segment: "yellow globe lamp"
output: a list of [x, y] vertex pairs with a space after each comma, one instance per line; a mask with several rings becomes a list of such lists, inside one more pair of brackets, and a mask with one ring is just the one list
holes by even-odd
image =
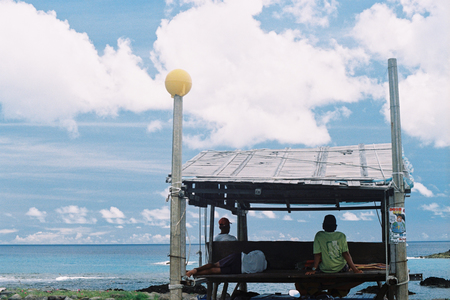
[[185, 71], [181, 69], [175, 69], [168, 73], [165, 80], [165, 86], [167, 91], [171, 94], [172, 98], [176, 95], [182, 97], [187, 94], [190, 90], [192, 86], [192, 80], [189, 74]]

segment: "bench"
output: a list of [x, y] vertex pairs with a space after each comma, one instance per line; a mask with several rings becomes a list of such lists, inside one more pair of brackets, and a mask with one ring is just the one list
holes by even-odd
[[[248, 253], [254, 250], [260, 250], [264, 252], [268, 263], [268, 269], [261, 273], [247, 274], [237, 274], [228, 275], [224, 274], [208, 275], [200, 276], [208, 281], [208, 299], [216, 299], [218, 284], [224, 283], [222, 295], [225, 295], [228, 287], [228, 283], [238, 283], [231, 298], [241, 283], [289, 283], [302, 282], [306, 283], [313, 282], [332, 282], [337, 284], [351, 282], [381, 282], [386, 280], [386, 270], [364, 270], [364, 273], [356, 274], [352, 272], [340, 273], [317, 273], [313, 275], [305, 275], [306, 269], [302, 268], [305, 262], [313, 260], [313, 242], [274, 241], [259, 241], [255, 242], [233, 241], [226, 242], [213, 242], [212, 249], [212, 261], [215, 262], [235, 252], [241, 252]], [[384, 264], [386, 259], [385, 254], [385, 245], [381, 243], [348, 242], [349, 251], [355, 264], [368, 264], [377, 263]]]

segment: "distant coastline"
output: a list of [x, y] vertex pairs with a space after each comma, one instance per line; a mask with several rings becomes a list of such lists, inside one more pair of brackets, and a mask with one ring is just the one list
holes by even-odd
[[420, 258], [445, 258], [443, 259], [448, 258], [446, 259], [450, 258], [450, 250], [447, 251], [442, 253], [433, 254], [425, 256], [420, 256]]

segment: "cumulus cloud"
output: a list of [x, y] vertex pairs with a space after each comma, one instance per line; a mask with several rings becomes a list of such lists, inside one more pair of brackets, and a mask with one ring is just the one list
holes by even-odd
[[74, 205], [58, 208], [55, 210], [60, 216], [66, 224], [94, 224], [98, 221], [94, 218], [87, 218], [88, 212], [89, 212], [87, 208], [83, 207], [79, 207]]
[[358, 101], [368, 96], [381, 97], [383, 90], [372, 80], [365, 76], [353, 76], [353, 66], [363, 65], [368, 62], [368, 58], [364, 52], [358, 49], [349, 49], [335, 43], [329, 48], [316, 47], [301, 37], [301, 32], [294, 30], [287, 30], [282, 33], [266, 32], [260, 28], [260, 23], [253, 18], [263, 10], [262, 1], [246, 1], [230, 0], [223, 2], [208, 2], [180, 13], [172, 19], [163, 21], [157, 31], [157, 37], [152, 54], [153, 61], [160, 73], [179, 67], [188, 70], [193, 80], [193, 88], [185, 98], [185, 110], [190, 116], [192, 123], [207, 129], [207, 133], [187, 136], [184, 140], [192, 147], [201, 148], [222, 145], [241, 147], [268, 140], [274, 140], [284, 143], [302, 143], [306, 145], [315, 145], [330, 142], [330, 137], [326, 128], [326, 119], [319, 124], [312, 109], [322, 106], [337, 103], [349, 103]]
[[147, 126], [147, 131], [150, 133], [154, 132], [159, 131], [162, 129], [163, 125], [161, 121], [157, 120], [153, 121]]
[[360, 220], [357, 216], [357, 215], [351, 212], [345, 212], [342, 216], [341, 220], [348, 221], [356, 221]]
[[272, 211], [263, 211], [259, 212], [255, 211], [249, 211], [248, 216], [252, 217], [261, 218], [266, 218], [273, 219], [277, 218], [276, 214]]
[[6, 234], [13, 233], [19, 231], [16, 229], [1, 229], [0, 232], [0, 234]]
[[102, 216], [108, 223], [117, 224], [124, 224], [125, 222], [125, 216], [123, 212], [121, 211], [116, 207], [110, 207], [110, 209], [109, 210], [105, 209], [100, 210], [100, 212]]
[[[448, 116], [450, 109], [450, 89], [448, 83], [450, 79], [450, 21], [448, 17], [450, 13], [450, 2], [445, 0], [427, 1], [418, 1], [406, 0], [401, 1], [406, 17], [398, 17], [394, 6], [390, 7], [386, 4], [376, 4], [359, 15], [352, 34], [373, 57], [385, 61], [390, 57], [398, 58], [399, 67], [408, 71], [399, 75], [399, 87], [402, 128], [406, 133], [419, 139], [426, 144], [433, 144], [437, 147], [446, 147], [450, 145], [450, 122]], [[384, 114], [389, 120], [389, 99], [385, 99]]]
[[446, 217], [450, 216], [450, 206], [445, 206], [441, 207], [438, 203], [433, 203], [429, 204], [425, 204], [421, 206], [422, 209], [426, 211], [430, 211], [434, 213], [434, 215], [440, 216], [442, 217]]
[[418, 192], [422, 195], [426, 197], [433, 197], [434, 195], [432, 191], [431, 191], [426, 187], [422, 184], [418, 182], [414, 182], [414, 187], [412, 189], [413, 192]]
[[346, 221], [360, 221], [358, 220], [367, 221], [371, 221], [375, 215], [373, 211], [367, 212], [360, 212], [356, 214], [352, 212], [347, 211], [342, 215], [341, 220]]
[[163, 227], [167, 227], [169, 226], [168, 222], [170, 219], [170, 211], [168, 207], [169, 206], [165, 206], [160, 209], [155, 209], [151, 210], [147, 209], [144, 209], [141, 213], [144, 219], [144, 221], [150, 225], [160, 226]]
[[16, 243], [39, 244], [88, 244], [93, 242], [90, 236], [82, 237], [89, 234], [91, 229], [83, 227], [79, 227], [77, 228], [54, 228], [47, 231], [40, 231], [21, 238], [18, 234], [12, 243]]
[[329, 26], [329, 16], [337, 11], [338, 2], [335, 0], [328, 1], [326, 0], [322, 1], [316, 0], [291, 0], [291, 1], [282, 2], [286, 4], [283, 8], [283, 13], [286, 14], [293, 15], [295, 18], [297, 23], [301, 23], [309, 25], [313, 25], [325, 27]]
[[48, 213], [44, 211], [40, 211], [35, 207], [31, 207], [26, 214], [28, 216], [35, 218], [37, 218], [40, 222], [45, 223], [45, 218], [47, 214]]
[[3, 115], [8, 119], [18, 119], [44, 123], [58, 123], [77, 135], [77, 126], [73, 119], [79, 113], [94, 112], [100, 116], [115, 115], [121, 109], [139, 112], [154, 108], [158, 109], [170, 107], [170, 101], [166, 101], [167, 94], [159, 80], [152, 80], [145, 70], [140, 67], [141, 59], [133, 54], [130, 41], [125, 39], [118, 39], [117, 50], [108, 45], [104, 50], [104, 54], [100, 57], [86, 33], [79, 33], [71, 29], [68, 22], [59, 20], [54, 11], [45, 12], [36, 10], [31, 4], [9, 0], [0, 0], [0, 39], [2, 43], [0, 50], [0, 87], [0, 100]]
[[[372, 59], [385, 61], [391, 56], [399, 58], [399, 64], [407, 68], [409, 75], [400, 78], [401, 104], [403, 128], [407, 134], [440, 147], [450, 146], [449, 121], [446, 115], [450, 108], [448, 83], [449, 77], [449, 33], [435, 28], [448, 28], [449, 1], [401, 1], [406, 17], [398, 17], [394, 9], [385, 4], [376, 4], [359, 15], [351, 34], [363, 47], [348, 48], [330, 40], [327, 47], [319, 47], [304, 37], [299, 30], [287, 29], [280, 33], [264, 31], [256, 18], [266, 6], [280, 5], [281, 16], [288, 14], [295, 17], [298, 22], [314, 26], [327, 26], [330, 16], [337, 13], [338, 2], [334, 0], [246, 1], [235, 0], [221, 1], [196, 0], [180, 1], [194, 6], [161, 23], [151, 55], [153, 63], [158, 72], [153, 80], [141, 66], [141, 58], [133, 54], [131, 41], [119, 38], [116, 48], [108, 46], [99, 54], [86, 34], [74, 31], [68, 22], [59, 20], [55, 12], [39, 12], [29, 3], [0, 0], [0, 38], [4, 43], [0, 50], [0, 102], [5, 118], [60, 124], [74, 136], [79, 134], [75, 117], [80, 114], [93, 112], [100, 116], [115, 115], [121, 110], [137, 112], [172, 108], [162, 80], [170, 69], [181, 68], [187, 70], [193, 78], [193, 87], [184, 104], [188, 127], [202, 128], [200, 133], [187, 135], [184, 140], [192, 148], [208, 148], [218, 146], [247, 147], [267, 140], [311, 146], [328, 143], [331, 139], [326, 126], [332, 119], [349, 117], [350, 112], [344, 104], [360, 101], [369, 97], [384, 98], [387, 90], [374, 79], [355, 75], [355, 69], [367, 66]], [[163, 121], [154, 120], [147, 128], [149, 133], [163, 129]], [[315, 108], [331, 105], [339, 108], [316, 115]], [[386, 43], [386, 31], [393, 37]]]

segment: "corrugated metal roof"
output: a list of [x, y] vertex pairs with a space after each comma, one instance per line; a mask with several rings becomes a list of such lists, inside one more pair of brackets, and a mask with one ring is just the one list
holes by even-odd
[[218, 151], [210, 150], [202, 152], [184, 164], [182, 174], [184, 179], [191, 182], [257, 182], [296, 183], [300, 182], [307, 183], [312, 180], [316, 184], [334, 184], [344, 181], [351, 185], [358, 185], [362, 182], [385, 182], [392, 177], [392, 164], [391, 143], [366, 145], [362, 144], [350, 146], [328, 147], [321, 147], [306, 149], [285, 149], [277, 150], [267, 149], [224, 151]]
[[380, 144], [327, 147], [320, 147], [309, 149], [284, 149], [278, 150], [266, 149], [226, 151], [204, 151], [184, 164], [182, 171], [185, 195], [189, 200], [189, 204], [201, 207], [213, 205], [236, 213], [240, 210], [314, 210], [329, 209], [331, 204], [334, 209], [341, 209], [343, 204], [348, 204], [345, 209], [350, 209], [348, 205], [374, 203], [370, 205], [354, 207], [352, 209], [380, 208], [388, 195], [393, 192], [392, 179], [392, 151], [390, 143]]

